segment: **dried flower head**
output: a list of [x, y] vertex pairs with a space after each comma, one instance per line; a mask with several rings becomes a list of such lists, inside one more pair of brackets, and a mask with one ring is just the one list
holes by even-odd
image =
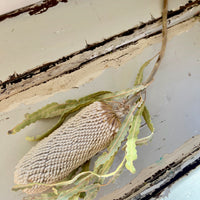
[[[103, 102], [99, 102], [97, 101], [84, 108], [77, 114], [67, 121], [49, 136], [36, 144], [18, 163], [14, 175], [14, 182], [17, 184], [40, 183], [54, 183], [64, 178], [72, 171], [88, 160], [98, 152], [106, 148], [112, 140], [114, 135], [118, 130], [121, 124], [120, 120], [123, 115], [123, 109], [118, 110], [110, 105]], [[39, 185], [34, 185], [33, 187], [24, 189], [24, 192], [31, 194], [41, 193], [50, 187]]]

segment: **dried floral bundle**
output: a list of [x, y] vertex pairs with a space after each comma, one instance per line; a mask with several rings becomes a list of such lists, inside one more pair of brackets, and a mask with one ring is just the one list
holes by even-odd
[[[141, 95], [149, 84], [142, 85], [143, 71], [152, 59], [149, 59], [141, 68], [136, 79], [134, 88], [113, 93], [104, 91], [98, 92], [82, 98], [78, 100], [69, 100], [64, 104], [52, 103], [37, 111], [31, 114], [26, 114], [26, 119], [9, 132], [11, 134], [17, 132], [26, 126], [40, 119], [58, 116], [61, 116], [59, 121], [53, 128], [43, 135], [26, 138], [31, 141], [40, 140], [18, 163], [14, 174], [14, 180], [17, 185], [12, 188], [16, 190], [20, 189], [29, 194], [38, 194], [52, 188], [55, 194], [47, 193], [47, 195], [57, 195], [58, 200], [62, 196], [71, 198], [75, 195], [82, 194], [81, 192], [74, 193], [73, 187], [66, 190], [58, 186], [74, 185], [78, 184], [81, 187], [79, 191], [84, 191], [88, 186], [92, 186], [91, 192], [87, 192], [88, 198], [95, 194], [104, 182], [105, 178], [112, 177], [111, 180], [115, 179], [116, 175], [120, 173], [125, 165], [128, 170], [135, 174], [135, 169], [132, 162], [137, 158], [136, 147], [136, 143], [143, 144], [148, 142], [151, 138], [152, 134], [148, 137], [138, 140], [137, 139], [141, 122], [142, 114], [153, 134], [153, 128], [148, 110], [144, 105], [144, 100]], [[94, 170], [90, 171], [85, 169], [71, 180], [63, 181], [62, 180], [97, 153], [107, 147], [107, 152], [104, 152], [95, 162]], [[129, 133], [126, 144], [124, 159], [115, 172], [107, 174], [122, 143], [126, 138], [128, 131]], [[65, 118], [76, 111], [80, 111], [65, 122]]]
[[[22, 190], [29, 194], [33, 194], [42, 193], [30, 198], [33, 199], [66, 199], [73, 200], [81, 198], [88, 200], [94, 199], [100, 187], [104, 186], [114, 181], [120, 174], [125, 167], [132, 173], [136, 173], [133, 163], [137, 158], [136, 144], [144, 144], [151, 140], [153, 132], [153, 127], [149, 113], [145, 105], [145, 96], [146, 89], [152, 81], [164, 54], [166, 45], [167, 25], [167, 0], [164, 0], [163, 13], [163, 30], [162, 47], [157, 60], [151, 73], [143, 84], [143, 71], [153, 58], [144, 63], [139, 71], [133, 88], [115, 92], [101, 91], [84, 97], [78, 100], [67, 100], [64, 104], [52, 103], [31, 114], [26, 114], [24, 121], [8, 132], [10, 134], [14, 134], [32, 123], [45, 118], [60, 117], [57, 124], [44, 134], [33, 137], [25, 138], [30, 141], [40, 141], [18, 162], [14, 175], [14, 180], [16, 184], [12, 190]], [[109, 172], [117, 153], [120, 149], [125, 150], [124, 157], [122, 161], [114, 172]], [[151, 132], [149, 136], [141, 139], [137, 139], [140, 129], [141, 122], [142, 116]], [[89, 159], [105, 148], [108, 148], [96, 159], [93, 170], [89, 170]], [[77, 173], [81, 165], [82, 171]], [[125, 140], [125, 146], [121, 145]], [[67, 117], [70, 118], [65, 122]]]

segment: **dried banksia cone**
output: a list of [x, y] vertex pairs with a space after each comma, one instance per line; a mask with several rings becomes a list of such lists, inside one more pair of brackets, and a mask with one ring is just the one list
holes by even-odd
[[[47, 183], [49, 184], [57, 182], [64, 178], [72, 171], [88, 160], [98, 152], [106, 148], [113, 138], [114, 134], [118, 131], [120, 124], [121, 112], [112, 106], [102, 102], [95, 102], [81, 110], [78, 114], [71, 118], [50, 135], [38, 143], [20, 160], [16, 167], [14, 175], [14, 180], [15, 184], [42, 183]], [[41, 193], [50, 187], [39, 185], [35, 185], [31, 188], [24, 189], [24, 192], [31, 194]]]

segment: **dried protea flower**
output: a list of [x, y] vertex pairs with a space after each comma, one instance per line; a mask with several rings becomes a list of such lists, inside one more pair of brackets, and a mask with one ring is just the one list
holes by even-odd
[[[117, 107], [106, 103], [97, 101], [84, 108], [77, 114], [67, 121], [49, 136], [36, 144], [19, 162], [16, 167], [16, 170], [14, 174], [14, 182], [17, 184], [40, 183], [54, 183], [64, 178], [72, 171], [88, 160], [98, 152], [106, 148], [112, 140], [114, 135], [118, 130], [121, 124], [120, 119], [124, 115], [122, 107], [115, 108]], [[31, 194], [41, 193], [50, 187], [39, 185], [34, 185], [33, 187], [24, 189], [24, 192]]]

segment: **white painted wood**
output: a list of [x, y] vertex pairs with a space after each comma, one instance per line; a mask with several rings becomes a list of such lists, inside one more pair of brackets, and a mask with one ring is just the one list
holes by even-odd
[[[26, 13], [10, 19], [0, 22], [0, 45], [1, 47], [0, 52], [1, 56], [0, 63], [0, 80], [5, 81], [13, 72], [21, 73], [44, 63], [56, 60], [62, 57], [84, 48], [87, 42], [89, 44], [102, 41], [105, 39], [139, 25], [142, 22], [149, 22], [153, 17], [157, 18], [161, 16], [162, 1], [158, 0], [91, 0], [84, 1], [80, 0], [69, 0], [69, 3], [60, 3], [55, 7], [49, 8], [47, 12], [37, 15], [30, 16]], [[169, 2], [169, 10], [174, 10], [187, 3], [187, 0], [174, 0]], [[1, 0], [4, 5], [9, 7], [9, 1]], [[22, 5], [21, 0], [13, 1]]]

